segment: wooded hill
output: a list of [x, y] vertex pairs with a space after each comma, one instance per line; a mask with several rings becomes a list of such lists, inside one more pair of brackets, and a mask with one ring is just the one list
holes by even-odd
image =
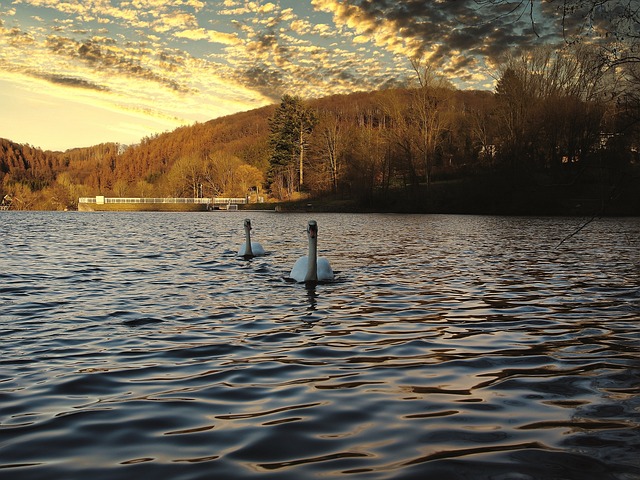
[[[339, 210], [507, 214], [640, 214], [640, 135], [638, 107], [629, 96], [604, 95], [598, 80], [561, 83], [539, 72], [540, 66], [514, 63], [504, 69], [495, 91], [458, 91], [422, 70], [417, 88], [342, 95], [306, 101], [293, 97], [285, 97], [309, 114], [310, 122], [302, 134], [288, 118], [282, 103], [212, 120], [143, 139], [139, 145], [126, 146], [110, 143], [56, 153], [0, 139], [0, 197], [11, 203], [11, 209], [75, 210], [79, 196], [158, 197], [264, 196], [267, 201], [313, 203], [315, 208]], [[282, 144], [282, 134], [301, 141]]]

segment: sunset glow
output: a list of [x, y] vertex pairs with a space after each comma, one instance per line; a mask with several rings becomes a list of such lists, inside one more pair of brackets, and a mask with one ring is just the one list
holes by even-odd
[[16, 0], [0, 3], [0, 137], [48, 149], [63, 149], [105, 142], [137, 143], [142, 137], [276, 102], [285, 92], [306, 98], [402, 85], [412, 75], [409, 58], [419, 54], [428, 59], [459, 88], [493, 88], [492, 68], [499, 56], [527, 37], [527, 19], [485, 22], [475, 2], [398, 2], [390, 7], [388, 2], [361, 2], [344, 0], [272, 1], [225, 0], [208, 2], [197, 0], [138, 0], [118, 2], [114, 0]]

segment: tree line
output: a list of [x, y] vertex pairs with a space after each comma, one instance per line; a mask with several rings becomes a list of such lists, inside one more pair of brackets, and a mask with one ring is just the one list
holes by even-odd
[[403, 209], [419, 211], [505, 212], [497, 206], [522, 202], [533, 212], [553, 198], [577, 198], [603, 202], [613, 196], [631, 208], [640, 209], [632, 192], [638, 185], [640, 134], [640, 62], [631, 62], [608, 69], [597, 50], [577, 43], [560, 50], [542, 48], [508, 59], [496, 70], [496, 91], [459, 91], [419, 58], [413, 61], [414, 84], [409, 87], [304, 100], [294, 95], [284, 95], [279, 104], [197, 124], [143, 139], [138, 146], [106, 144], [54, 153], [0, 139], [0, 198], [7, 198], [16, 209], [74, 209], [80, 196], [254, 196], [259, 193], [277, 201], [327, 197], [350, 201], [353, 206], [372, 209], [396, 208], [402, 201]]
[[123, 197], [154, 197], [231, 196], [243, 196], [249, 186], [261, 185], [268, 160], [267, 120], [273, 107], [259, 109], [181, 128], [142, 139], [139, 145], [128, 146], [110, 143], [58, 152], [46, 151], [27, 145], [21, 145], [0, 138], [0, 198], [9, 197], [12, 202], [12, 209], [40, 209], [55, 210], [76, 209], [79, 197], [101, 195]]
[[[353, 95], [344, 103], [329, 98], [316, 102], [303, 102], [300, 98], [285, 96], [271, 121], [271, 161], [268, 179], [271, 192], [281, 199], [295, 197], [296, 192], [309, 194], [332, 193], [359, 199], [374, 206], [388, 204], [399, 197], [425, 211], [452, 210], [444, 202], [451, 196], [467, 210], [479, 200], [487, 208], [489, 203], [531, 202], [530, 211], [545, 211], [540, 202], [549, 204], [546, 210], [553, 214], [553, 201], [587, 198], [593, 203], [608, 201], [607, 196], [627, 194], [640, 186], [638, 177], [640, 140], [639, 63], [627, 63], [624, 68], [607, 68], [597, 50], [577, 43], [559, 51], [544, 47], [506, 60], [499, 68], [495, 92], [460, 92], [423, 62], [413, 61], [416, 83], [413, 88], [375, 92], [364, 101]], [[629, 210], [640, 209], [637, 196], [623, 199]]]

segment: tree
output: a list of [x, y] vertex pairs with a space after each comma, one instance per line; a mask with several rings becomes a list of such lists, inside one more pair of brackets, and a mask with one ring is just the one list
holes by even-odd
[[495, 95], [492, 95], [488, 92], [476, 92], [479, 97], [479, 102], [469, 107], [467, 111], [468, 127], [467, 133], [476, 155], [473, 159], [477, 159], [486, 166], [493, 165], [495, 160], [496, 148], [495, 142], [496, 134], [496, 123]]
[[532, 169], [542, 169], [557, 168], [564, 164], [584, 162], [598, 143], [604, 111], [605, 94], [610, 91], [611, 73], [598, 68], [592, 50], [584, 46], [572, 46], [559, 51], [549, 48], [539, 48], [518, 57], [512, 57], [502, 67], [502, 74], [497, 82], [496, 93], [498, 118], [503, 132], [498, 152], [500, 157], [510, 163], [513, 173], [530, 173]]
[[37, 202], [37, 197], [36, 193], [32, 191], [30, 187], [25, 184], [17, 183], [7, 187], [7, 194], [11, 200], [11, 208], [14, 210], [29, 210], [33, 209]]
[[388, 154], [391, 140], [386, 131], [386, 114], [375, 107], [358, 110], [355, 121], [344, 135], [350, 142], [345, 142], [344, 163], [344, 181], [350, 188], [352, 193], [359, 197], [361, 201], [368, 202], [373, 199], [378, 187], [386, 191], [390, 180], [390, 159]]
[[338, 191], [338, 183], [341, 173], [345, 139], [344, 130], [344, 121], [341, 114], [325, 109], [318, 115], [318, 123], [316, 127], [315, 149], [320, 161], [318, 162], [317, 175], [323, 190], [328, 191], [330, 190], [335, 193]]
[[299, 97], [285, 95], [270, 122], [270, 143], [272, 150], [268, 179], [269, 188], [275, 183], [280, 183], [285, 186], [290, 197], [296, 188], [296, 172], [297, 174], [297, 187], [300, 192], [304, 183], [304, 159], [308, 138], [317, 122], [316, 114], [309, 108], [304, 105]]
[[[640, 9], [637, 0], [548, 0], [544, 2], [537, 2], [533, 0], [475, 0], [481, 8], [498, 12], [508, 11], [507, 15], [528, 16], [533, 30], [538, 36], [538, 25], [544, 25], [547, 43], [555, 36], [563, 41], [556, 42], [555, 48], [562, 51], [561, 44], [572, 46], [583, 45], [592, 51], [589, 67], [594, 75], [600, 75], [604, 70], [624, 79], [620, 83], [609, 85], [609, 93], [622, 105], [626, 108], [630, 106], [637, 111], [640, 104], [640, 77], [637, 73], [640, 62]], [[640, 118], [636, 116], [633, 123], [640, 123]], [[496, 18], [504, 16], [499, 14]]]
[[210, 155], [205, 167], [204, 180], [207, 187], [212, 191], [214, 196], [220, 195], [233, 196], [245, 196], [251, 187], [260, 185], [262, 181], [262, 173], [255, 167], [243, 163], [241, 159], [234, 155], [223, 152], [215, 152]]
[[126, 180], [122, 179], [118, 179], [115, 183], [113, 187], [113, 193], [114, 193], [116, 197], [126, 197], [128, 193], [129, 186]]
[[78, 198], [87, 195], [88, 189], [86, 186], [79, 184], [73, 182], [71, 177], [68, 172], [62, 172], [57, 176], [55, 184], [53, 186], [51, 195], [52, 199], [52, 203], [61, 209], [73, 209], [77, 207]]
[[503, 129], [500, 148], [500, 157], [507, 160], [511, 166], [512, 170], [516, 168], [516, 161], [521, 158], [521, 150], [525, 148], [525, 124], [527, 116], [527, 108], [531, 105], [527, 98], [527, 91], [524, 81], [514, 67], [509, 66], [505, 69], [496, 86], [496, 96], [498, 107], [498, 117]]
[[254, 187], [256, 190], [257, 195], [259, 190], [264, 180], [262, 172], [257, 168], [251, 165], [245, 164], [243, 163], [237, 167], [235, 177], [236, 179], [234, 192], [234, 196], [244, 196], [249, 195], [249, 193]]
[[199, 196], [200, 186], [203, 181], [204, 162], [194, 155], [187, 155], [179, 158], [173, 165], [167, 176], [168, 186], [172, 196], [177, 197], [191, 197], [195, 198]]
[[453, 86], [441, 76], [436, 75], [429, 63], [414, 57], [412, 64], [419, 83], [419, 88], [412, 91], [412, 111], [414, 118], [412, 123], [414, 123], [419, 137], [418, 147], [422, 157], [423, 168], [427, 185], [431, 182], [432, 171], [435, 161], [436, 154], [444, 133], [449, 129], [451, 121], [451, 112], [453, 105]]
[[[391, 90], [386, 92], [381, 102], [385, 117], [388, 118], [388, 124], [383, 132], [388, 145], [389, 152], [396, 172], [400, 174], [405, 185], [410, 184], [417, 187], [419, 183], [421, 174], [421, 158], [417, 150], [420, 143], [414, 123], [411, 108], [410, 92], [402, 90]], [[366, 121], [364, 116], [358, 122], [358, 126], [368, 126], [370, 132], [373, 125], [370, 119]]]

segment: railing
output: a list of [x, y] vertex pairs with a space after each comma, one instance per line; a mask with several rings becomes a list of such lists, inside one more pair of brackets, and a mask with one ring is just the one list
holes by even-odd
[[225, 204], [229, 205], [230, 204], [246, 204], [247, 202], [246, 198], [240, 197], [214, 197], [213, 199], [213, 203], [217, 205]]
[[98, 204], [130, 204], [151, 203], [155, 204], [159, 203], [172, 204], [210, 204], [212, 203], [216, 205], [245, 204], [247, 203], [246, 199], [241, 197], [188, 198], [153, 198], [131, 197], [79, 197], [79, 203]]

